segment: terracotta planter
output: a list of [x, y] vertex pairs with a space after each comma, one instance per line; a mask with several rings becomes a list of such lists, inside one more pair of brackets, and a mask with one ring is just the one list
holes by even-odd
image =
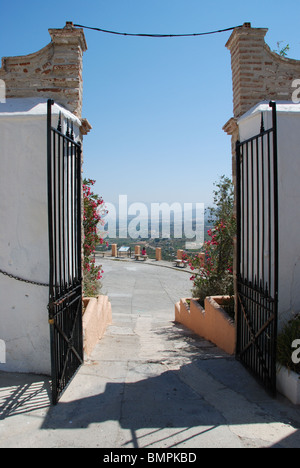
[[226, 352], [231, 355], [235, 353], [236, 339], [236, 328], [233, 321], [221, 306], [222, 301], [230, 299], [226, 296], [213, 296], [205, 298], [205, 306], [203, 309], [196, 299], [187, 299], [183, 298], [175, 305], [175, 321], [182, 324], [193, 331], [200, 336], [213, 343]]
[[99, 297], [85, 298], [83, 300], [85, 310], [83, 316], [83, 335], [84, 351], [86, 355], [90, 355], [98, 341], [102, 338], [108, 325], [111, 324], [112, 320], [111, 304], [110, 303], [107, 296], [100, 295]]
[[300, 405], [300, 375], [294, 372], [287, 369], [286, 367], [278, 365], [276, 380], [276, 385], [278, 391], [289, 399], [292, 403], [296, 405]]
[[190, 311], [190, 302], [193, 298], [181, 298], [179, 302], [175, 305], [175, 322], [183, 324], [183, 325], [192, 330], [194, 325], [193, 322]]

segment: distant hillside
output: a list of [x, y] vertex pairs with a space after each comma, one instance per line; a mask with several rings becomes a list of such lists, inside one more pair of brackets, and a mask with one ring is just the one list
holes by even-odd
[[[175, 228], [174, 219], [171, 218], [170, 225], [170, 237], [162, 237], [162, 220], [160, 220], [159, 227], [159, 231], [155, 237], [151, 237], [151, 220], [149, 219], [143, 223], [147, 228], [141, 231], [139, 236], [137, 239], [133, 239], [128, 236], [127, 238], [119, 237], [119, 224], [118, 219], [116, 225], [116, 236], [107, 236], [105, 240], [110, 244], [114, 243], [118, 245], [118, 247], [123, 246], [130, 246], [133, 254], [135, 245], [142, 245], [146, 246], [147, 252], [149, 258], [155, 258], [155, 251], [156, 247], [160, 247], [162, 250], [162, 259], [171, 261], [177, 254], [178, 249], [186, 250], [186, 244], [187, 240], [184, 235], [184, 226], [182, 222], [182, 232], [183, 234], [181, 238], [174, 237], [174, 232]], [[208, 213], [205, 213], [204, 220], [204, 242], [208, 239], [207, 231], [210, 226]], [[128, 216], [127, 228], [134, 217], [135, 216]], [[99, 246], [97, 250], [105, 250], [105, 246]], [[193, 239], [188, 239], [189, 244], [193, 242]], [[199, 249], [195, 250], [199, 252]]]

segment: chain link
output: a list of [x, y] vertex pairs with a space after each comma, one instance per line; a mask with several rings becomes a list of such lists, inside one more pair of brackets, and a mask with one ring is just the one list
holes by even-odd
[[35, 281], [30, 280], [19, 277], [10, 273], [8, 273], [0, 269], [0, 273], [2, 274], [18, 281], [24, 282], [30, 284], [47, 287], [49, 286], [49, 284]]

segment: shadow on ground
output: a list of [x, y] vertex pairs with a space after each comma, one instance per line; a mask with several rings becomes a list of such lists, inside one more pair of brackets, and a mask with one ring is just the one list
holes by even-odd
[[[126, 432], [120, 447], [165, 447], [190, 446], [228, 426], [236, 439], [246, 438], [257, 429], [267, 428], [273, 424], [275, 428], [285, 425], [294, 428], [275, 443], [265, 445], [276, 447], [300, 447], [300, 411], [283, 399], [272, 399], [236, 360], [223, 353], [211, 344], [195, 336], [182, 327], [173, 325], [164, 329], [157, 329], [152, 332], [165, 335], [165, 339], [178, 342], [178, 363], [176, 359], [176, 351], [165, 360], [163, 354], [160, 361], [128, 361], [126, 372], [122, 381], [114, 381], [101, 376], [101, 362], [95, 362], [91, 369], [83, 365], [83, 379], [89, 379], [90, 372], [95, 372], [92, 376], [93, 382], [99, 381], [87, 395], [81, 390], [74, 399], [63, 399], [55, 406], [51, 405], [51, 388], [49, 378], [24, 374], [12, 374], [0, 373], [0, 421], [14, 416], [43, 410], [44, 416], [41, 420], [40, 430], [60, 430], [85, 429], [111, 421], [117, 422], [120, 428]], [[76, 376], [71, 385], [76, 387]], [[257, 440], [263, 436], [257, 433]], [[263, 440], [259, 446], [265, 446]]]
[[51, 384], [48, 377], [29, 374], [0, 372], [0, 421], [13, 416], [24, 414], [43, 409], [49, 409], [51, 406]]

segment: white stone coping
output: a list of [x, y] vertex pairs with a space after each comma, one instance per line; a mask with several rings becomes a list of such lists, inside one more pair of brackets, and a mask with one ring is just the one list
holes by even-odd
[[[270, 101], [262, 101], [253, 107], [239, 118], [237, 121], [238, 125], [239, 124], [246, 119], [250, 118], [254, 116], [263, 112], [272, 112], [272, 108], [268, 105]], [[275, 101], [276, 103], [276, 108], [277, 112], [290, 113], [300, 113], [300, 103], [295, 103], [291, 101]]]
[[[27, 116], [38, 117], [47, 115], [47, 99], [33, 98], [7, 98], [5, 103], [0, 103], [0, 118]], [[81, 126], [81, 120], [72, 113], [62, 106], [54, 102], [52, 109], [52, 115], [59, 115], [60, 111], [64, 116], [64, 117], [72, 121], [79, 127]]]

